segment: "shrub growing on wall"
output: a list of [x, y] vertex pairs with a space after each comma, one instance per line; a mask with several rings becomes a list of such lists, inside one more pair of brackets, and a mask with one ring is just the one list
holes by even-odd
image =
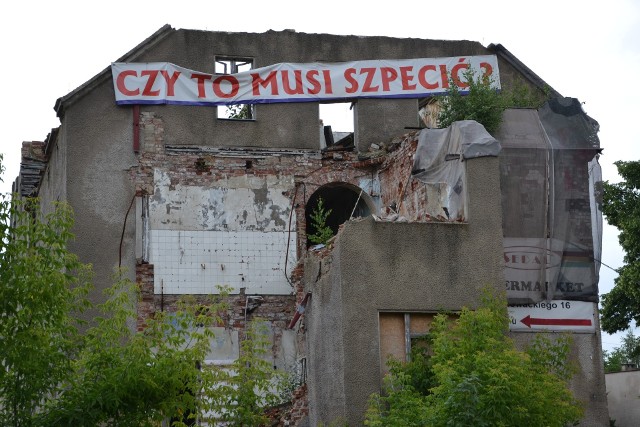
[[517, 83], [510, 89], [501, 91], [492, 87], [493, 79], [482, 76], [476, 76], [474, 70], [469, 68], [463, 73], [464, 79], [469, 85], [467, 94], [463, 95], [457, 85], [450, 79], [446, 95], [439, 98], [441, 106], [438, 116], [438, 125], [442, 128], [450, 126], [453, 122], [463, 120], [474, 120], [482, 124], [489, 133], [495, 132], [501, 124], [503, 111], [508, 108], [516, 107], [537, 108], [541, 106], [547, 98], [547, 95], [533, 93], [529, 88], [522, 83]]

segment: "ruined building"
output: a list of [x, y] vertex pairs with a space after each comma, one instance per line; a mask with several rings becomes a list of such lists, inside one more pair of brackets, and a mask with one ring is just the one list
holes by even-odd
[[[218, 292], [217, 284], [231, 287], [231, 312], [212, 345], [208, 362], [223, 364], [236, 359], [247, 321], [260, 317], [268, 324], [273, 345], [271, 356], [275, 368], [298, 372], [306, 384], [298, 390], [292, 423], [315, 425], [341, 419], [360, 426], [369, 394], [379, 391], [389, 354], [404, 359], [414, 338], [425, 333], [435, 312], [477, 307], [484, 287], [508, 291], [513, 339], [524, 346], [537, 331], [574, 332], [571, 356], [580, 369], [570, 385], [587, 410], [582, 425], [608, 425], [597, 311], [598, 260], [601, 234], [598, 204], [597, 123], [585, 115], [576, 99], [562, 97], [501, 45], [483, 46], [476, 42], [305, 34], [289, 30], [259, 34], [182, 30], [165, 26], [96, 76], [57, 101], [54, 108], [62, 123], [41, 143], [24, 143], [21, 171], [13, 189], [25, 197], [39, 196], [44, 208], [57, 199], [69, 202], [76, 213], [74, 252], [95, 268], [97, 300], [102, 289], [110, 285], [113, 270], [121, 264], [141, 289], [137, 328], [157, 311], [171, 311], [182, 294], [207, 295]], [[446, 129], [433, 129], [433, 95], [444, 94], [449, 84], [461, 84], [466, 66], [486, 74], [505, 89], [519, 83], [551, 98], [542, 108], [506, 110], [502, 126], [492, 135], [474, 121], [458, 122]], [[350, 102], [354, 131], [344, 132], [319, 119], [320, 103]], [[327, 223], [337, 235], [324, 246], [312, 244], [310, 217], [320, 200], [332, 211]]]

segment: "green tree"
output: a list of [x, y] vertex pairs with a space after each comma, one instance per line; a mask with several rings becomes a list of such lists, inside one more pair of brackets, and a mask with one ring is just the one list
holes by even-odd
[[[13, 199], [4, 193], [0, 198], [0, 336], [2, 340], [0, 347], [0, 424], [4, 426], [28, 426], [32, 424], [30, 420], [40, 407], [49, 403], [72, 368], [72, 359], [77, 356], [81, 340], [78, 332], [79, 322], [75, 316], [87, 306], [86, 297], [90, 281], [89, 269], [80, 263], [77, 258], [66, 249], [67, 240], [71, 237], [71, 211], [65, 204], [58, 204], [52, 212], [46, 215], [39, 211], [36, 202]], [[2, 164], [0, 159], [0, 176], [2, 171]]]
[[463, 309], [458, 318], [452, 321], [445, 315], [438, 315], [432, 325], [431, 361], [424, 366], [432, 370], [434, 385], [425, 392], [418, 389], [413, 382], [408, 370], [395, 370], [386, 379], [385, 395], [372, 395], [366, 416], [366, 426], [388, 426], [563, 426], [581, 419], [582, 409], [568, 388], [567, 381], [572, 373], [567, 362], [569, 339], [565, 335], [554, 341], [540, 334], [526, 351], [517, 351], [508, 336], [508, 319], [506, 311], [506, 298], [487, 297], [478, 310]]
[[[73, 222], [71, 208], [59, 203], [50, 214], [42, 214], [37, 200], [24, 200], [3, 195], [0, 204], [0, 334], [0, 426], [159, 426], [163, 420], [171, 420], [173, 426], [191, 425], [213, 412], [243, 415], [230, 419], [231, 425], [258, 426], [265, 405], [270, 404], [278, 394], [272, 368], [262, 357], [266, 351], [265, 336], [250, 332], [242, 344], [241, 357], [232, 368], [233, 377], [221, 366], [200, 366], [210, 348], [211, 326], [223, 324], [219, 314], [226, 311], [225, 290], [205, 304], [197, 303], [191, 298], [180, 300], [177, 311], [156, 313], [143, 331], [134, 331], [127, 324], [136, 317], [137, 286], [118, 272], [114, 286], [108, 289], [106, 302], [95, 308], [101, 313], [88, 324], [81, 324], [77, 315], [90, 306], [86, 296], [91, 286], [91, 269], [66, 249]], [[226, 393], [228, 384], [238, 385], [231, 402]]]
[[311, 225], [315, 231], [314, 233], [309, 235], [308, 237], [311, 242], [315, 244], [326, 244], [329, 239], [333, 236], [333, 230], [326, 223], [329, 216], [332, 212], [332, 209], [325, 209], [324, 205], [324, 201], [320, 196], [316, 205], [311, 214]]
[[547, 98], [547, 94], [532, 92], [523, 82], [516, 82], [511, 89], [496, 90], [493, 86], [493, 79], [483, 76], [477, 76], [472, 68], [468, 68], [463, 73], [463, 79], [469, 85], [467, 94], [462, 94], [452, 78], [449, 79], [449, 87], [445, 95], [440, 98], [441, 108], [438, 117], [438, 125], [443, 128], [450, 126], [453, 122], [463, 120], [474, 120], [482, 124], [489, 133], [495, 132], [501, 124], [503, 111], [507, 108], [520, 107], [537, 108], [542, 105]]
[[269, 344], [267, 325], [259, 319], [255, 319], [246, 330], [247, 338], [242, 344], [240, 357], [232, 365], [230, 369], [216, 372], [215, 393], [210, 394], [209, 399], [211, 405], [209, 409], [220, 415], [219, 419], [228, 425], [241, 427], [265, 425], [268, 421], [264, 411], [266, 407], [272, 406], [282, 403], [280, 390], [285, 385], [283, 376], [274, 371], [270, 362], [266, 357]]
[[640, 337], [636, 337], [630, 329], [622, 340], [622, 345], [613, 349], [611, 352], [603, 350], [603, 356], [605, 372], [618, 372], [622, 370], [622, 364], [630, 363], [640, 367]]
[[604, 367], [605, 373], [618, 372], [622, 371], [622, 365], [625, 361], [626, 358], [621, 349], [618, 347], [610, 352], [606, 350], [603, 350], [603, 355]]
[[163, 312], [148, 320], [145, 332], [135, 332], [126, 324], [135, 314], [135, 299], [130, 297], [135, 292], [135, 284], [121, 277], [115, 285], [107, 291], [109, 298], [100, 308], [103, 315], [94, 319], [95, 326], [90, 327], [83, 335], [84, 342], [81, 350], [74, 360], [67, 379], [59, 384], [56, 398], [51, 401], [38, 416], [36, 425], [61, 425], [152, 426], [157, 425], [164, 419], [173, 419], [176, 425], [188, 421], [190, 413], [194, 421], [199, 412], [200, 387], [210, 387], [211, 383], [203, 382], [199, 364], [205, 357], [212, 334], [208, 327], [219, 320], [210, 312], [224, 307], [216, 305], [202, 305], [186, 300], [180, 303], [178, 311], [174, 313]]
[[228, 118], [233, 119], [242, 120], [242, 119], [246, 120], [252, 118], [252, 109], [251, 105], [247, 104], [235, 104], [227, 106], [227, 110], [228, 114]]
[[625, 254], [623, 266], [617, 270], [618, 275], [610, 292], [602, 295], [601, 306], [601, 329], [608, 333], [623, 331], [631, 327], [633, 322], [640, 326], [640, 175], [640, 161], [619, 161], [615, 163], [622, 181], [618, 183], [611, 183], [607, 181], [603, 183], [603, 196], [602, 211], [608, 223], [619, 229], [618, 240]]

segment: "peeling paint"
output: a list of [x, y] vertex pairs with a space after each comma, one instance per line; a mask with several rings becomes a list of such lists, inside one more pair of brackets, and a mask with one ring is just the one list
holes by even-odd
[[229, 285], [236, 292], [243, 287], [249, 292], [267, 294], [288, 294], [293, 290], [284, 276], [290, 274], [297, 262], [296, 245], [297, 233], [288, 229], [296, 230], [295, 216], [291, 215], [292, 203], [287, 195], [292, 194], [294, 186], [292, 177], [282, 178], [277, 176], [255, 177], [250, 175], [212, 180], [210, 185], [187, 185], [172, 181], [172, 172], [158, 168], [154, 172], [154, 196], [149, 202], [150, 233], [154, 236], [154, 255], [151, 260], [155, 267], [154, 277], [155, 291], [170, 294], [197, 293], [205, 294], [215, 292], [215, 285]]
[[[171, 190], [171, 179], [169, 173], [160, 169], [154, 169], [154, 196], [150, 201], [150, 220], [152, 229], [172, 229], [177, 220], [183, 229], [189, 230], [234, 231], [260, 231], [267, 232], [288, 230], [291, 207], [291, 200], [284, 194], [289, 194], [293, 188], [293, 178], [243, 176], [217, 180], [212, 187], [192, 186], [175, 184]], [[291, 228], [295, 228], [295, 216], [292, 216]], [[175, 209], [181, 209], [180, 215], [175, 215]]]

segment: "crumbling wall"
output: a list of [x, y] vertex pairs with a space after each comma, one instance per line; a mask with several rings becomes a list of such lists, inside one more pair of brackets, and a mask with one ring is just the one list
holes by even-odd
[[308, 330], [307, 344], [309, 369], [310, 424], [328, 423], [341, 416], [351, 425], [361, 425], [369, 395], [380, 390], [380, 356], [378, 316], [380, 312], [406, 312], [432, 313], [444, 310], [458, 310], [465, 306], [472, 308], [478, 306], [484, 287], [502, 291], [503, 276], [501, 211], [498, 160], [494, 156], [465, 161], [469, 181], [469, 210], [473, 220], [468, 223], [434, 222], [404, 222], [377, 221], [372, 218], [347, 222], [335, 241], [330, 265], [322, 259], [323, 269], [310, 268], [305, 271], [305, 285], [312, 294], [305, 317]]
[[217, 286], [230, 286], [228, 301], [230, 309], [224, 319], [224, 326], [238, 333], [239, 340], [243, 339], [247, 322], [255, 318], [265, 320], [270, 330], [272, 345], [270, 356], [278, 369], [292, 370], [298, 362], [300, 342], [297, 332], [287, 328], [294, 314], [300, 273], [296, 266], [298, 248], [297, 239], [300, 225], [296, 221], [294, 198], [294, 173], [316, 165], [321, 160], [317, 153], [300, 150], [290, 151], [256, 152], [208, 151], [200, 146], [168, 146], [165, 137], [165, 124], [162, 118], [148, 112], [142, 113], [140, 124], [142, 144], [135, 176], [136, 192], [139, 198], [137, 239], [140, 243], [136, 274], [142, 297], [138, 310], [137, 328], [143, 330], [147, 319], [160, 311], [175, 311], [182, 294], [194, 295], [198, 301], [206, 302], [210, 295], [219, 293]]

